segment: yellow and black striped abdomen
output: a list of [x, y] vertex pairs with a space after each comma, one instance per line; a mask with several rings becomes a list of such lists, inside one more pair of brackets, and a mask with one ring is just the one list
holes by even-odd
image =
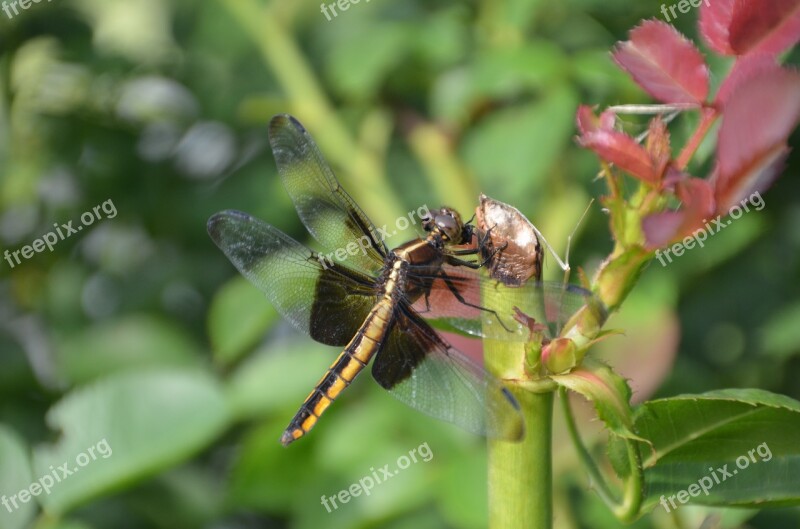
[[388, 294], [375, 305], [354, 337], [337, 358], [309, 395], [281, 437], [281, 444], [287, 445], [309, 432], [322, 414], [338, 396], [366, 366], [379, 349], [390, 326], [393, 310], [390, 297]]

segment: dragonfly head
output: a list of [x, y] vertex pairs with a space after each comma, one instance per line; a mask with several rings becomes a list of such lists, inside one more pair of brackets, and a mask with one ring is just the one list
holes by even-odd
[[468, 224], [464, 224], [458, 212], [451, 208], [445, 206], [440, 209], [430, 211], [430, 215], [422, 219], [422, 223], [423, 229], [427, 232], [440, 236], [444, 243], [457, 245], [466, 244], [470, 242], [472, 238], [472, 226]]

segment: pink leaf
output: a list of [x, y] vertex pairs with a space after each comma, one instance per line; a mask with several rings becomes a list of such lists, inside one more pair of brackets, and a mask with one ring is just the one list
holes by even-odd
[[580, 105], [576, 114], [576, 120], [578, 129], [582, 135], [585, 135], [598, 130], [613, 130], [616, 119], [615, 114], [611, 111], [607, 110], [602, 113], [599, 118], [594, 113], [593, 108], [586, 105]]
[[675, 237], [678, 232], [683, 221], [683, 213], [679, 211], [668, 211], [649, 215], [642, 220], [642, 228], [645, 238], [645, 247], [649, 250], [653, 250], [667, 246]]
[[800, 71], [781, 69], [765, 75], [756, 76], [740, 84], [727, 100], [719, 133], [716, 172], [714, 179], [718, 213], [724, 214], [749, 194], [764, 191], [780, 173], [788, 152], [787, 139], [800, 120]]
[[765, 53], [774, 55], [790, 47], [800, 40], [800, 0], [706, 0], [700, 9], [700, 33], [713, 50], [724, 55], [745, 55], [749, 53]]
[[617, 166], [621, 169], [646, 182], [653, 184], [657, 182], [658, 176], [652, 160], [646, 150], [632, 138], [623, 133], [609, 130], [597, 130], [583, 136], [579, 139], [581, 145], [594, 151], [602, 159]]
[[730, 96], [739, 86], [753, 78], [759, 76], [769, 76], [774, 75], [783, 69], [776, 62], [773, 55], [756, 53], [747, 55], [737, 60], [733, 68], [720, 87], [715, 100], [716, 107], [721, 110], [725, 107]]
[[734, 55], [735, 53], [731, 47], [729, 41], [729, 30], [733, 14], [734, 4], [737, 0], [715, 0], [712, 2], [707, 2], [700, 6], [699, 21], [700, 32], [702, 36], [711, 49], [723, 55]]
[[636, 82], [653, 97], [665, 103], [683, 103], [701, 105], [708, 94], [709, 72], [702, 56], [695, 46], [672, 26], [662, 21], [649, 20], [631, 31], [629, 41], [619, 43], [613, 53], [614, 60], [633, 77]]
[[729, 42], [732, 49], [739, 55], [743, 55], [747, 53], [760, 53], [777, 54], [790, 47], [800, 40], [800, 0], [737, 0], [734, 6], [733, 15], [729, 29]]
[[646, 247], [651, 250], [662, 247], [673, 241], [681, 239], [692, 234], [703, 227], [708, 220], [713, 216], [715, 209], [714, 193], [710, 184], [705, 180], [697, 178], [685, 178], [676, 185], [677, 196], [682, 200], [682, 207], [677, 211], [668, 211], [648, 216], [641, 222], [646, 241]]
[[711, 218], [715, 209], [715, 205], [713, 188], [708, 181], [698, 178], [688, 178], [677, 184], [677, 192], [678, 198], [682, 201], [684, 210], [686, 214], [684, 229], [686, 231], [681, 235], [687, 235], [693, 233], [701, 225]]
[[581, 136], [596, 131], [599, 127], [599, 120], [595, 114], [593, 108], [587, 105], [580, 105], [576, 113], [576, 124]]
[[750, 164], [741, 168], [742, 169], [725, 183], [728, 185], [721, 185], [718, 179], [716, 187], [717, 215], [727, 215], [730, 210], [744, 201], [750, 196], [768, 189], [777, 178], [783, 172], [790, 150], [786, 143], [781, 143], [753, 158]]

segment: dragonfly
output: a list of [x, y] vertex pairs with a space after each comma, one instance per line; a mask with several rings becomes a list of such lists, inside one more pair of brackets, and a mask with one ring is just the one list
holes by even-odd
[[[531, 283], [512, 289], [481, 273], [481, 247], [478, 230], [451, 208], [434, 210], [422, 220], [423, 235], [390, 250], [373, 223], [340, 184], [306, 129], [293, 117], [281, 113], [269, 122], [269, 139], [280, 177], [306, 230], [329, 254], [314, 251], [271, 225], [240, 211], [228, 210], [212, 215], [207, 226], [211, 238], [240, 272], [256, 286], [295, 328], [322, 343], [342, 350], [297, 411], [280, 438], [284, 447], [310, 432], [324, 412], [372, 360], [371, 374], [377, 383], [402, 402], [434, 418], [453, 423], [472, 433], [505, 440], [520, 440], [524, 434], [524, 422], [516, 399], [503, 383], [450, 344], [432, 325], [472, 336], [511, 341], [525, 341], [530, 333], [510, 309], [502, 312], [492, 307], [529, 307], [537, 321], [550, 323], [554, 330], [587, 301], [591, 294], [583, 289], [557, 283]], [[334, 261], [335, 250], [359, 240], [367, 241], [362, 251]]]

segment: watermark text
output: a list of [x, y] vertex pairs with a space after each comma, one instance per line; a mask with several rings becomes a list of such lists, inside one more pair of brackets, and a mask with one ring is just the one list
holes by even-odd
[[[719, 468], [709, 467], [710, 474], [704, 476], [695, 483], [689, 485], [686, 489], [678, 491], [677, 494], [667, 496], [663, 494], [660, 498], [660, 502], [667, 513], [678, 508], [675, 502], [676, 498], [680, 504], [684, 504], [688, 502], [690, 498], [699, 496], [701, 492], [708, 496], [710, 491], [714, 486], [734, 477], [739, 471], [748, 468], [750, 463], [767, 462], [772, 459], [772, 454], [770, 449], [766, 442], [764, 442], [740, 456], [736, 459], [735, 464], [737, 468], [728, 469], [729, 464], [726, 464]], [[756, 459], [756, 453], [761, 459]], [[667, 504], [671, 505], [672, 510]]]
[[667, 23], [677, 18], [676, 9], [682, 14], [687, 14], [691, 8], [698, 8], [703, 2], [708, 7], [710, 7], [710, 0], [681, 0], [669, 6], [665, 4], [661, 4], [661, 11]]
[[[25, 260], [29, 259], [36, 253], [42, 253], [46, 247], [51, 253], [57, 243], [64, 240], [74, 234], [93, 224], [97, 220], [102, 220], [103, 218], [112, 219], [117, 216], [117, 210], [111, 198], [99, 205], [95, 206], [92, 210], [84, 212], [80, 217], [81, 225], [73, 226], [73, 221], [70, 221], [65, 224], [54, 223], [55, 231], [51, 231], [45, 234], [40, 238], [33, 241], [30, 245], [26, 245], [19, 249], [13, 251], [5, 250], [4, 254], [4, 258], [12, 269], [17, 265], [21, 264], [20, 256]], [[100, 211], [104, 212], [106, 217], [101, 216]]]
[[49, 494], [56, 485], [64, 481], [70, 476], [78, 472], [82, 467], [86, 467], [90, 462], [95, 461], [100, 457], [107, 459], [113, 454], [112, 449], [105, 438], [75, 457], [75, 466], [70, 467], [69, 460], [58, 467], [50, 466], [50, 472], [45, 474], [25, 488], [9, 496], [3, 494], [0, 498], [0, 503], [11, 513], [20, 508], [21, 504], [27, 503], [34, 497], [44, 494]]
[[[334, 258], [340, 262], [346, 260], [348, 256], [355, 256], [359, 254], [366, 255], [369, 250], [374, 244], [373, 240], [368, 235], [364, 235], [357, 240], [349, 243], [347, 245], [327, 254], [317, 254], [317, 258], [325, 270], [334, 265]], [[381, 242], [391, 237], [417, 223], [417, 220], [422, 220], [430, 217], [430, 212], [427, 205], [423, 205], [416, 210], [409, 211], [406, 216], [400, 217], [396, 220], [394, 230], [390, 232], [388, 224], [376, 229], [378, 233], [376, 234], [380, 240], [374, 242]]]
[[[20, 14], [19, 13], [18, 7], [23, 10], [26, 10], [30, 8], [32, 4], [37, 4], [45, 0], [16, 0], [4, 1], [2, 2], [2, 9], [8, 18], [11, 19], [15, 16]], [[48, 3], [53, 0], [47, 0]]]
[[412, 464], [420, 461], [429, 462], [434, 456], [427, 442], [410, 450], [408, 454], [400, 456], [396, 462], [396, 469], [390, 469], [390, 463], [376, 470], [373, 466], [370, 470], [371, 474], [364, 476], [357, 482], [331, 496], [321, 496], [321, 503], [329, 513], [339, 508], [339, 504], [346, 504], [353, 498], [362, 495], [369, 496], [376, 485], [383, 483], [406, 469]]
[[[338, 0], [329, 4], [323, 3], [321, 5], [321, 13], [324, 14], [328, 21], [330, 21], [338, 16], [337, 7], [338, 7], [339, 12], [347, 11], [353, 4], [358, 4], [362, 0]], [[371, 0], [364, 0], [367, 4]], [[332, 13], [333, 17], [330, 17]]]
[[660, 249], [656, 251], [656, 257], [662, 266], [666, 267], [668, 263], [672, 263], [672, 258], [670, 253], [677, 257], [683, 255], [684, 251], [692, 249], [695, 245], [703, 247], [709, 235], [713, 235], [732, 224], [733, 220], [737, 220], [742, 216], [744, 212], [750, 212], [750, 208], [748, 204], [753, 205], [756, 211], [760, 211], [765, 207], [765, 203], [759, 192], [755, 192], [749, 197], [741, 201], [740, 205], [733, 206], [728, 213], [731, 218], [725, 222], [722, 221], [722, 217], [718, 216], [710, 222], [704, 221], [705, 227], [700, 229], [693, 234], [667, 248], [663, 252]]

